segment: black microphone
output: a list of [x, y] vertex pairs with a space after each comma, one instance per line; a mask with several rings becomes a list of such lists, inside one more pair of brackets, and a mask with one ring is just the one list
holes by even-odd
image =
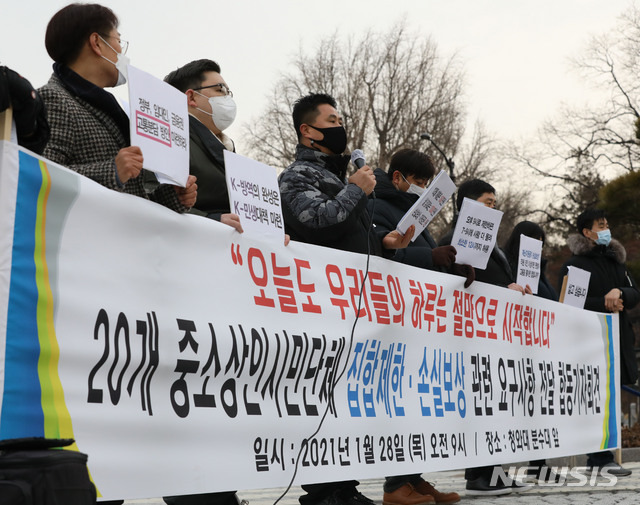
[[359, 169], [366, 165], [365, 157], [363, 151], [359, 149], [355, 149], [351, 154], [351, 162], [355, 165], [357, 169]]

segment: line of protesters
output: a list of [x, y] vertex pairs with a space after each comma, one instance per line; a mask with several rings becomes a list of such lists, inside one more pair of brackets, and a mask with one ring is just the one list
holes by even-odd
[[[223, 150], [235, 151], [235, 144], [224, 132], [235, 119], [236, 103], [217, 63], [206, 59], [193, 61], [169, 73], [164, 80], [185, 94], [189, 113], [190, 145], [190, 174], [186, 189], [162, 184], [143, 169], [143, 155], [138, 147], [130, 145], [129, 119], [114, 97], [104, 89], [126, 82], [127, 46], [118, 32], [118, 18], [109, 8], [95, 4], [71, 4], [58, 11], [49, 22], [45, 38], [46, 49], [54, 62], [52, 79], [36, 93], [27, 80], [3, 66], [0, 70], [0, 111], [12, 105], [19, 143], [111, 189], [148, 199], [179, 212], [188, 212], [220, 221], [243, 233], [239, 217], [231, 212], [225, 178]], [[315, 93], [300, 98], [293, 106], [292, 117], [298, 140], [294, 161], [280, 175], [279, 182], [286, 233], [295, 240], [363, 254], [377, 255], [414, 266], [465, 277], [465, 288], [476, 280], [530, 294], [532, 288], [515, 284], [520, 234], [545, 242], [545, 233], [539, 225], [526, 221], [516, 225], [503, 250], [496, 246], [484, 271], [456, 263], [456, 246], [451, 244], [453, 229], [437, 243], [426, 229], [411, 243], [416, 228], [411, 226], [403, 236], [396, 229], [398, 222], [419, 197], [436, 171], [428, 155], [412, 149], [401, 149], [393, 155], [387, 171], [364, 166], [347, 178], [347, 137], [336, 102], [330, 95]], [[575, 234], [567, 240], [573, 255], [563, 267], [561, 277], [570, 265], [592, 272], [585, 309], [601, 312], [617, 312], [620, 316], [621, 384], [634, 384], [637, 379], [634, 338], [628, 311], [640, 302], [640, 293], [625, 267], [626, 253], [622, 245], [611, 237], [605, 214], [589, 208], [578, 217]], [[441, 493], [418, 474], [386, 477], [383, 493], [383, 505], [415, 505], [458, 502], [458, 492]], [[298, 499], [302, 505], [374, 505], [357, 490], [358, 481], [303, 484], [306, 494]], [[518, 481], [490, 483], [494, 466], [466, 469], [466, 494], [499, 495], [527, 489]], [[471, 180], [459, 186], [456, 203], [459, 210], [465, 196], [493, 208], [497, 204], [496, 189], [485, 181]], [[163, 498], [170, 505], [238, 505], [236, 491]], [[620, 477], [632, 473], [614, 462], [611, 451], [590, 454], [588, 464]], [[545, 276], [543, 259], [537, 295], [557, 301], [557, 294]], [[531, 462], [533, 477], [547, 481], [555, 478], [543, 460]]]

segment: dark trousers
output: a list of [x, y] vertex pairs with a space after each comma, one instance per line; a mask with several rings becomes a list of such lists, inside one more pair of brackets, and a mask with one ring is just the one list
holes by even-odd
[[383, 489], [384, 493], [391, 493], [395, 491], [408, 483], [414, 485], [418, 484], [422, 478], [420, 474], [407, 474], [409, 475], [390, 476], [386, 477]]
[[352, 480], [350, 481], [343, 481], [323, 483], [307, 484], [301, 486], [302, 488], [307, 494], [300, 497], [299, 502], [303, 505], [312, 505], [324, 499], [337, 492], [345, 491], [356, 487], [359, 483], [358, 481]]
[[612, 451], [601, 451], [603, 452], [589, 453], [587, 455], [587, 466], [594, 467], [603, 466], [614, 461], [614, 457]]
[[465, 469], [465, 479], [470, 481], [471, 480], [475, 480], [479, 478], [484, 477], [488, 482], [491, 479], [495, 466], [491, 465], [491, 466], [476, 467], [470, 468]]
[[188, 495], [168, 496], [162, 498], [167, 505], [237, 505], [236, 491], [229, 491], [225, 492], [208, 493], [200, 494]]

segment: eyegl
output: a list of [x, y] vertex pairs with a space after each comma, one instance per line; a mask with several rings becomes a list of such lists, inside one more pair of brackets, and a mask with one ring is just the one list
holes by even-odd
[[121, 54], [126, 54], [128, 49], [129, 43], [128, 41], [123, 40], [118, 37], [106, 34], [100, 34], [101, 37], [105, 37], [110, 38], [117, 40], [121, 48]]
[[193, 91], [196, 91], [204, 89], [213, 88], [218, 88], [218, 91], [224, 96], [228, 96], [226, 95], [233, 97], [233, 93], [225, 83], [219, 83], [211, 85], [195, 88], [193, 88]]

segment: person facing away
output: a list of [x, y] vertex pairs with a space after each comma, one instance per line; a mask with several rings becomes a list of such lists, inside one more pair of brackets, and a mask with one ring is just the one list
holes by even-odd
[[[406, 247], [413, 235], [414, 226], [403, 236], [396, 231], [380, 234], [373, 231], [370, 217], [367, 211], [367, 197], [373, 192], [376, 182], [372, 169], [368, 165], [358, 169], [349, 179], [345, 179], [349, 157], [343, 155], [347, 145], [347, 136], [333, 98], [325, 94], [312, 94], [301, 98], [295, 102], [292, 113], [293, 123], [298, 139], [295, 161], [280, 174], [279, 182], [285, 229], [293, 240], [360, 253], [381, 255], [384, 248], [392, 252], [397, 249]], [[374, 505], [372, 501], [357, 490], [358, 480], [342, 481], [301, 485], [306, 494], [299, 498], [300, 505]]]
[[216, 220], [233, 227], [239, 232], [243, 232], [238, 215], [231, 213], [227, 186], [225, 177], [224, 150], [235, 152], [235, 143], [224, 132], [234, 121], [236, 114], [236, 106], [232, 92], [221, 74], [220, 66], [214, 60], [200, 59], [192, 61], [168, 74], [164, 79], [168, 83], [186, 95], [189, 117], [190, 157], [190, 174], [196, 176], [198, 183], [198, 191], [197, 200], [189, 212]]
[[[591, 311], [606, 313], [617, 313], [619, 317], [620, 362], [620, 384], [635, 384], [638, 377], [638, 370], [635, 352], [635, 337], [628, 311], [640, 303], [640, 293], [626, 266], [626, 250], [620, 242], [612, 238], [605, 212], [594, 208], [586, 210], [579, 215], [576, 222], [577, 233], [568, 237], [567, 244], [572, 254], [560, 270], [560, 279], [567, 275], [569, 265], [591, 272], [584, 309]], [[587, 466], [621, 477], [630, 475], [632, 471], [615, 463], [611, 450], [587, 454]]]
[[47, 116], [51, 131], [51, 137], [44, 150], [44, 156], [98, 182], [107, 188], [152, 200], [178, 212], [186, 212], [196, 200], [197, 188], [194, 177], [190, 176], [185, 188], [169, 185], [161, 185], [149, 196], [145, 191], [142, 176], [143, 156], [139, 147], [130, 145], [129, 119], [114, 96], [103, 89], [126, 83], [127, 45], [118, 32], [118, 18], [109, 8], [96, 4], [70, 4], [59, 11], [51, 18], [46, 29], [45, 44], [48, 53], [54, 61], [54, 72], [48, 83], [39, 90], [47, 110]]

